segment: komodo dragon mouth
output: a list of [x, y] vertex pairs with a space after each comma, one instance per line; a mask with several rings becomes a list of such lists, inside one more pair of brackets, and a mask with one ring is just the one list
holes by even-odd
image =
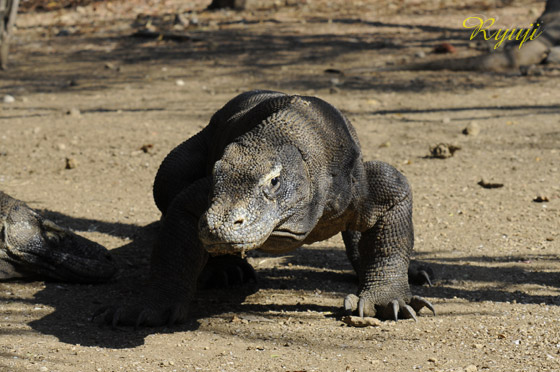
[[285, 229], [279, 229], [273, 231], [270, 236], [275, 237], [288, 238], [299, 241], [303, 240], [307, 235], [308, 233], [306, 232], [302, 233], [289, 230]]
[[240, 253], [250, 250], [257, 249], [261, 249], [265, 251], [273, 252], [288, 251], [295, 248], [300, 245], [308, 234], [308, 232], [298, 232], [285, 228], [273, 229], [269, 234], [258, 240], [230, 241], [214, 241], [204, 231], [199, 235], [204, 244], [205, 248], [209, 253], [214, 255]]

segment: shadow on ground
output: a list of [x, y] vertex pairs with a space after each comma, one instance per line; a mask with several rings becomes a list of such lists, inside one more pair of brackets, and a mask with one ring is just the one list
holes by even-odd
[[[308, 296], [297, 305], [255, 304], [244, 303], [246, 297], [260, 290], [286, 291], [294, 296], [319, 291], [342, 297], [356, 290], [355, 278], [342, 247], [338, 248], [315, 246], [307, 246], [299, 249], [292, 254], [281, 257], [281, 265], [274, 265], [270, 268], [256, 269], [259, 279], [258, 286], [246, 285], [237, 289], [200, 291], [193, 303], [191, 314], [192, 320], [183, 325], [171, 327], [145, 328], [137, 330], [126, 328], [114, 330], [89, 319], [95, 310], [103, 305], [117, 303], [133, 296], [142, 296], [143, 283], [148, 275], [150, 250], [158, 230], [158, 222], [142, 227], [132, 225], [73, 218], [55, 212], [43, 211], [46, 216], [77, 231], [85, 231], [93, 224], [99, 232], [121, 237], [130, 237], [132, 242], [111, 251], [121, 269], [119, 276], [112, 282], [99, 285], [86, 285], [49, 282], [36, 294], [33, 300], [16, 300], [12, 297], [1, 300], [27, 302], [31, 306], [41, 304], [54, 309], [52, 313], [28, 324], [36, 331], [54, 336], [64, 343], [113, 348], [129, 348], [144, 344], [145, 337], [154, 333], [168, 333], [198, 330], [200, 319], [234, 313], [264, 314], [268, 311], [301, 311], [303, 315], [308, 310], [337, 313], [340, 309], [313, 303], [313, 296]], [[557, 274], [530, 270], [528, 264], [532, 260], [536, 261], [557, 260], [557, 256], [491, 257], [486, 256], [432, 259], [426, 254], [416, 254], [414, 264], [431, 266], [436, 274], [436, 283], [434, 287], [412, 287], [413, 293], [421, 296], [448, 299], [456, 297], [474, 301], [489, 301], [502, 302], [515, 300], [520, 303], [539, 303], [558, 304], [557, 296], [539, 296], [511, 290], [512, 285], [525, 284], [558, 287]], [[256, 264], [264, 255], [259, 254], [252, 259]], [[8, 334], [10, 330], [2, 330], [1, 334]]]
[[[10, 93], [15, 91], [38, 92], [62, 92], [99, 91], [121, 84], [148, 82], [157, 77], [150, 76], [145, 68], [145, 63], [184, 66], [197, 61], [213, 61], [216, 68], [216, 76], [221, 74], [220, 67], [234, 68], [248, 76], [266, 76], [261, 85], [295, 90], [323, 89], [332, 87], [331, 77], [320, 68], [311, 69], [307, 68], [285, 74], [279, 83], [277, 75], [268, 73], [293, 66], [320, 66], [329, 61], [336, 61], [339, 56], [375, 51], [379, 53], [392, 53], [398, 49], [403, 56], [411, 55], [411, 48], [432, 48], [436, 43], [446, 40], [457, 46], [467, 45], [469, 34], [464, 29], [365, 21], [357, 19], [335, 19], [317, 18], [309, 21], [310, 28], [329, 23], [354, 25], [359, 24], [370, 28], [361, 32], [348, 34], [323, 33], [318, 27], [316, 34], [304, 35], [293, 32], [293, 23], [265, 19], [258, 22], [224, 20], [218, 24], [218, 29], [193, 29], [185, 33], [184, 41], [170, 41], [133, 37], [134, 29], [120, 35], [94, 36], [75, 35], [52, 37], [49, 41], [56, 53], [39, 50], [23, 51], [33, 56], [25, 56], [14, 46], [13, 65], [9, 71], [0, 72], [0, 76], [4, 81], [0, 93]], [[413, 80], [398, 73], [378, 72], [375, 76], [359, 73], [340, 78], [338, 88], [351, 91], [376, 88], [381, 91], [451, 91], [459, 89], [467, 91], [490, 85], [515, 86], [520, 75], [491, 74], [502, 78], [493, 79], [485, 78], [477, 81], [467, 78], [474, 73], [458, 73], [446, 81], [442, 81], [439, 72], [433, 72], [434, 80], [429, 76]], [[395, 40], [394, 35], [385, 30], [395, 28], [416, 29], [431, 33], [427, 38], [408, 38], [404, 40]], [[235, 23], [241, 23], [243, 27], [219, 29]], [[81, 45], [81, 48], [68, 48], [69, 44]], [[362, 66], [367, 69], [373, 66]]]

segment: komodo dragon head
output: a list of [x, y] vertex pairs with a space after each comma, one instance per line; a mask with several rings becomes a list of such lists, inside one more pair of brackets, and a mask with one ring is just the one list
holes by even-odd
[[[222, 157], [214, 165], [212, 174], [213, 188], [210, 198], [210, 206], [199, 221], [199, 236], [209, 253], [213, 254], [236, 253], [258, 248], [269, 251], [279, 252], [295, 248], [300, 245], [316, 222], [311, 220], [309, 206], [313, 192], [307, 166], [300, 151], [294, 145], [285, 143], [280, 145], [267, 142], [266, 138], [258, 139], [249, 137], [231, 144], [227, 146]], [[276, 244], [280, 239], [283, 244]]]
[[46, 219], [22, 202], [0, 193], [0, 197], [5, 200], [9, 199], [9, 203], [2, 203], [2, 219], [0, 227], [0, 233], [2, 241], [0, 245], [0, 278], [23, 277], [38, 275], [61, 281], [91, 283], [107, 281], [117, 272], [115, 264], [111, 259], [109, 252], [102, 246], [59, 226], [50, 220]]

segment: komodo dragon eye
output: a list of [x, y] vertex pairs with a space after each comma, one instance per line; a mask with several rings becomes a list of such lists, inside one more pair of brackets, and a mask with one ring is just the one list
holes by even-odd
[[280, 178], [281, 177], [277, 176], [270, 180], [270, 183], [268, 187], [265, 187], [264, 192], [266, 196], [270, 199], [274, 198], [276, 195], [280, 187]]

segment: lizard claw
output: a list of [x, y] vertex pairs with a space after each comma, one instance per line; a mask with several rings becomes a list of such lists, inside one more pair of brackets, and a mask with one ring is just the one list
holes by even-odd
[[433, 286], [431, 279], [429, 275], [425, 270], [422, 270], [418, 272], [418, 275], [423, 278], [424, 278], [425, 281], [430, 287]]
[[175, 305], [171, 310], [171, 312], [167, 322], [167, 326], [170, 327], [177, 323], [179, 323], [183, 322], [187, 315], [186, 309], [179, 305]]
[[393, 319], [396, 321], [398, 321], [399, 306], [399, 302], [396, 300], [394, 300], [391, 302], [392, 306]]
[[414, 268], [410, 267], [408, 271], [408, 279], [409, 283], [416, 285], [422, 285], [426, 284], [429, 286], [433, 286], [434, 273], [431, 267], [427, 266], [419, 266], [421, 267]]
[[96, 318], [110, 310], [110, 306], [105, 306], [99, 307], [99, 308], [95, 310], [95, 311], [92, 315], [89, 320], [93, 322]]
[[113, 319], [111, 319], [111, 325], [112, 329], [117, 329], [118, 324], [123, 312], [123, 309], [119, 307], [115, 311], [112, 315], [109, 313], [106, 315], [106, 322], [108, 321], [107, 316], [108, 316]]
[[417, 321], [417, 320], [414, 309], [409, 305], [405, 304], [404, 307], [401, 308], [401, 312], [403, 316], [403, 318], [408, 319], [412, 318], [416, 323]]
[[431, 310], [435, 317], [436, 313], [436, 312], [432, 304], [428, 301], [422, 297], [418, 296], [413, 296], [410, 301], [410, 306], [415, 310], [413, 311], [417, 312], [424, 307], [426, 307], [430, 310]]
[[138, 316], [135, 322], [134, 329], [136, 330], [140, 328], [146, 321], [148, 317], [148, 312], [150, 312], [146, 309], [142, 311], [141, 311]]
[[351, 295], [346, 296], [344, 300], [344, 308], [345, 312], [349, 315], [353, 313], [357, 308], [358, 307], [359, 297], [353, 294], [349, 294]]
[[360, 297], [358, 305], [358, 309], [359, 317], [362, 318], [364, 317], [365, 299]]
[[359, 297], [355, 295], [351, 294], [344, 299], [344, 310], [349, 316], [356, 311], [361, 318], [375, 316], [381, 319], [390, 319], [396, 321], [400, 318], [403, 319], [413, 319], [417, 322], [417, 314], [422, 308], [426, 307], [436, 315], [434, 307], [430, 302], [419, 296], [412, 296], [410, 300], [406, 302], [402, 299], [394, 299], [384, 304], [377, 304], [368, 297], [364, 296]]
[[399, 310], [400, 306], [398, 300], [393, 300], [384, 306], [377, 306], [378, 310], [380, 310], [378, 313], [379, 317], [385, 319], [391, 319], [395, 321], [398, 321]]

